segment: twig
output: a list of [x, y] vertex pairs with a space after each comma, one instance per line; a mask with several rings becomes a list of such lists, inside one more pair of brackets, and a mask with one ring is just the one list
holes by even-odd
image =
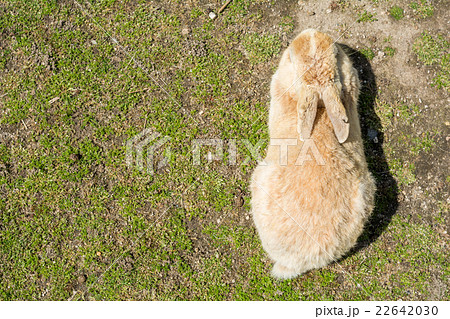
[[232, 0], [228, 0], [218, 11], [219, 14], [225, 9]]

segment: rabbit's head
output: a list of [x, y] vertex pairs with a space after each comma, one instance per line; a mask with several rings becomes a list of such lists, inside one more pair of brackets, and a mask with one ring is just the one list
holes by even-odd
[[347, 112], [342, 102], [341, 97], [342, 86], [340, 80], [336, 56], [338, 55], [338, 50], [333, 41], [328, 35], [311, 29], [308, 29], [299, 34], [294, 40], [289, 47], [289, 60], [294, 73], [295, 73], [294, 86], [298, 96], [297, 110], [298, 114], [298, 131], [301, 141], [310, 138], [319, 102], [322, 101], [332, 124], [336, 137], [341, 144], [347, 140], [349, 133], [349, 125]]

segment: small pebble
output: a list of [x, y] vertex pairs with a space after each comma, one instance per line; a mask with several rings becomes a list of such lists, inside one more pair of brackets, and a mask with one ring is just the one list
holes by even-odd
[[213, 20], [218, 16], [213, 12], [210, 12], [209, 14], [209, 18]]

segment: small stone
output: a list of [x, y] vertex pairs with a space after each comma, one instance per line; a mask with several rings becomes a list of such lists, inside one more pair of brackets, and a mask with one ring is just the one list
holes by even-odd
[[88, 277], [84, 274], [81, 275], [77, 277], [79, 278], [77, 279], [79, 284], [82, 284], [86, 282], [87, 278]]
[[332, 12], [332, 9], [327, 9], [326, 12], [328, 14]]
[[379, 51], [377, 55], [379, 55], [377, 56], [381, 58], [385, 56], [385, 53], [383, 51]]
[[209, 14], [209, 18], [213, 20], [217, 17], [216, 13], [215, 13], [211, 11]]
[[315, 15], [315, 12], [310, 10], [307, 12], [309, 16], [311, 16]]
[[182, 35], [188, 35], [190, 32], [189, 28], [183, 28], [182, 31]]
[[95, 40], [91, 40], [91, 42], [93, 45], [97, 45], [97, 41]]

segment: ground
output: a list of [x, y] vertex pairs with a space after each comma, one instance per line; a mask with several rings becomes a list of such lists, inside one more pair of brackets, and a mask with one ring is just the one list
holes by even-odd
[[[449, 14], [447, 1], [405, 0], [291, 1], [233, 0], [221, 13], [217, 13], [225, 1], [160, 1], [72, 0], [50, 1], [0, 0], [0, 300], [421, 300], [449, 300], [449, 122], [450, 63], [448, 29]], [[336, 263], [288, 281], [277, 281], [270, 277], [271, 262], [261, 247], [249, 210], [249, 177], [259, 158], [250, 151], [256, 145], [263, 157], [268, 136], [267, 125], [270, 80], [282, 51], [299, 31], [311, 27], [328, 33], [346, 48], [359, 72], [363, 86], [359, 106], [366, 155], [378, 188], [374, 213], [353, 252]], [[143, 147], [143, 165], [139, 166], [137, 140], [127, 152], [127, 141], [146, 129], [142, 134], [166, 142], [159, 148]], [[207, 162], [207, 151], [215, 152], [216, 146], [201, 146], [199, 161], [195, 162], [195, 145], [206, 139], [223, 139], [223, 158]], [[218, 16], [211, 20], [210, 11]]]

